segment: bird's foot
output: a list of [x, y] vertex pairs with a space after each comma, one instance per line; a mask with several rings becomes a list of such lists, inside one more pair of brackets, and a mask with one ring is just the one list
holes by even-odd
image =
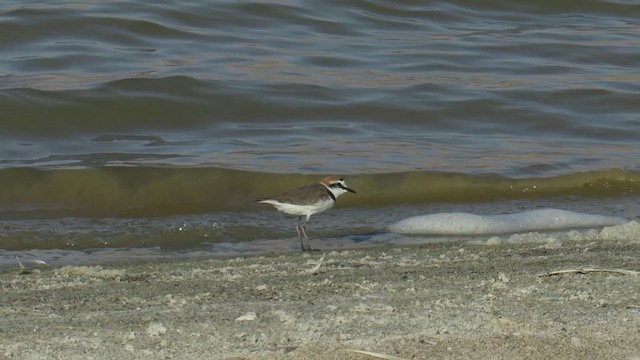
[[308, 243], [308, 239], [306, 242], [302, 241], [301, 242], [301, 247], [303, 252], [308, 251], [312, 251], [312, 249]]

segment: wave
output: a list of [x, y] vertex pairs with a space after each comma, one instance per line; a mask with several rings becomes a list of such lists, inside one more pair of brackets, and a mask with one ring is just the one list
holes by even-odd
[[[5, 218], [81, 216], [79, 217], [145, 217], [222, 212], [245, 211], [254, 209], [253, 199], [276, 194], [297, 186], [316, 181], [323, 175], [297, 174], [279, 174], [206, 167], [108, 167], [64, 169], [12, 168], [0, 169], [0, 217]], [[640, 172], [612, 169], [566, 174], [550, 177], [511, 178], [497, 175], [475, 175], [424, 171], [346, 175], [349, 185], [358, 191], [356, 195], [339, 199], [338, 206], [351, 207], [377, 207], [410, 204], [487, 202], [520, 199], [555, 198], [582, 198], [632, 196], [640, 192]]]

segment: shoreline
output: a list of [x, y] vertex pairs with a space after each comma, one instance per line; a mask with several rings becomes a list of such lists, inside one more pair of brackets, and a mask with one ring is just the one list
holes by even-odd
[[0, 311], [0, 359], [83, 359], [87, 358], [170, 359], [376, 359], [369, 352], [402, 359], [518, 358], [539, 359], [630, 359], [640, 357], [640, 310], [639, 301], [640, 275], [597, 271], [540, 276], [561, 269], [592, 267], [640, 271], [640, 241], [569, 241], [550, 244], [483, 245], [463, 243], [443, 243], [337, 251], [279, 254], [242, 258], [108, 264], [104, 266], [68, 266], [19, 275], [14, 271], [0, 271], [1, 300]]

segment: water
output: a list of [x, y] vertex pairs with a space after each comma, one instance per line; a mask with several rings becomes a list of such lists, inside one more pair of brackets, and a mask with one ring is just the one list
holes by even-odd
[[336, 209], [313, 218], [307, 229], [319, 248], [380, 246], [411, 241], [386, 233], [386, 226], [405, 217], [441, 212], [472, 212], [480, 215], [501, 214], [547, 207], [635, 219], [640, 217], [638, 143], [640, 136], [640, 37], [640, 6], [635, 1], [521, 2], [460, 0], [423, 3], [363, 1], [334, 4], [304, 1], [135, 2], [55, 1], [4, 1], [0, 6], [0, 250], [0, 267], [15, 266], [14, 256], [41, 258], [55, 264], [106, 262], [115, 260], [221, 256], [297, 250], [293, 220], [252, 202], [255, 197], [268, 196], [329, 174], [343, 174], [359, 194], [342, 196]]

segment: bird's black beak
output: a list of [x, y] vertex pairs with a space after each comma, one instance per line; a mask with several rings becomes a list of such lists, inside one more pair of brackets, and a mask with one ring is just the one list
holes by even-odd
[[342, 187], [347, 191], [352, 193], [356, 193], [356, 191], [350, 188], [345, 186], [346, 187]]

